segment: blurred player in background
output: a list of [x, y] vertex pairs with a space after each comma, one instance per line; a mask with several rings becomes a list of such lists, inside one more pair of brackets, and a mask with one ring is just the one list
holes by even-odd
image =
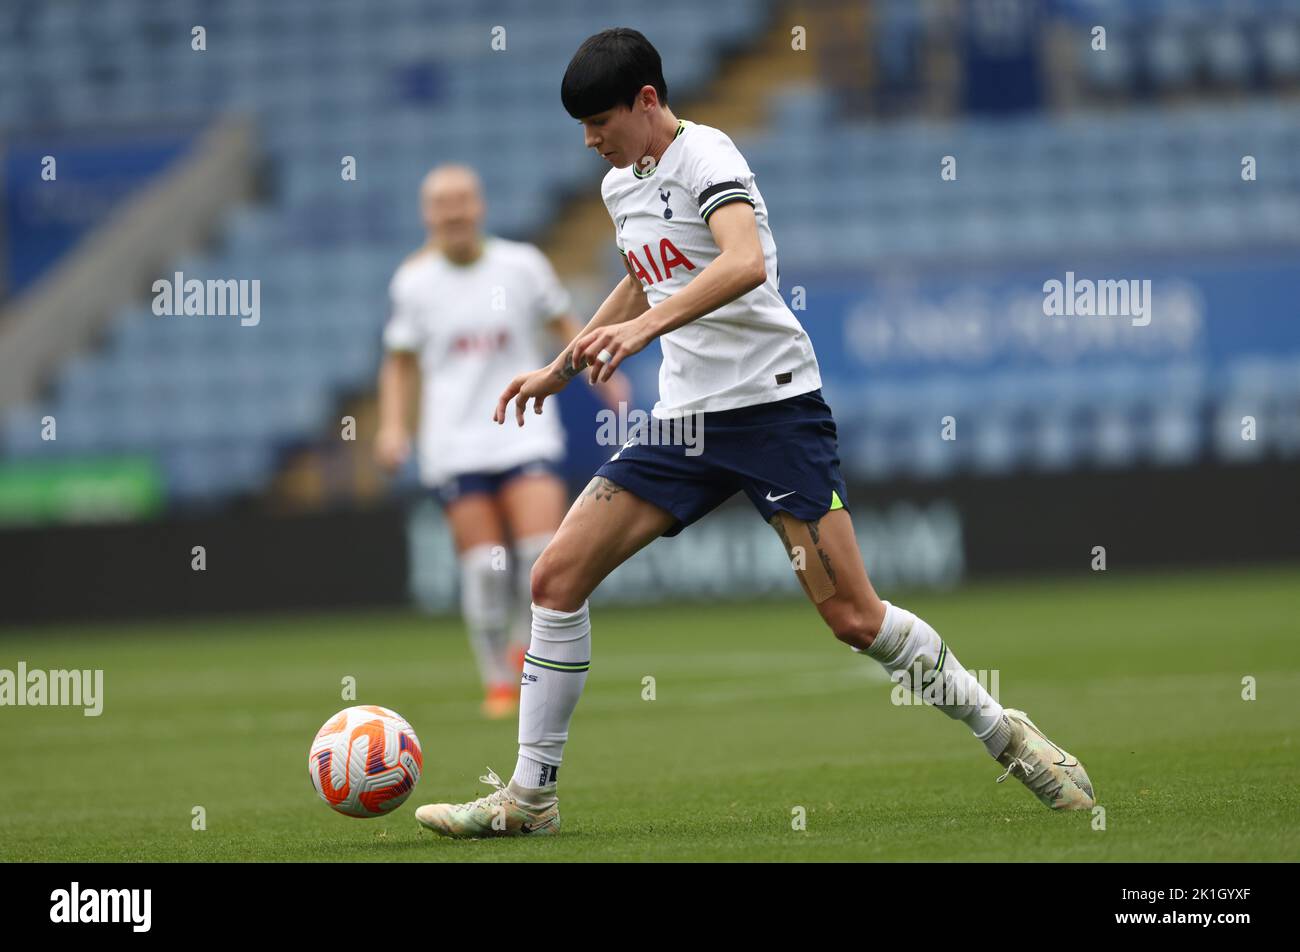
[[574, 56], [560, 86], [564, 107], [582, 126], [586, 144], [609, 162], [602, 192], [628, 272], [583, 330], [548, 366], [515, 376], [498, 401], [494, 419], [504, 424], [512, 399], [516, 423], [524, 428], [526, 404], [541, 414], [543, 402], [589, 365], [593, 381], [608, 378], [623, 360], [659, 338], [663, 356], [656, 420], [702, 414], [703, 453], [660, 440], [630, 440], [599, 469], [532, 570], [532, 639], [526, 656], [516, 769], [508, 785], [490, 771], [483, 779], [497, 789], [469, 803], [433, 803], [416, 810], [417, 821], [434, 832], [457, 837], [552, 834], [559, 832], [557, 776], [572, 717], [589, 671], [592, 640], [587, 598], [611, 571], [657, 537], [679, 532], [742, 490], [781, 539], [806, 594], [834, 635], [967, 728], [988, 754], [1006, 769], [998, 781], [1014, 776], [1050, 809], [1086, 809], [1095, 802], [1091, 782], [1080, 762], [1048, 739], [1021, 710], [1004, 709], [962, 665], [933, 627], [913, 613], [879, 598], [867, 576], [847, 507], [847, 492], [839, 467], [836, 424], [821, 394], [820, 372], [810, 339], [779, 293], [776, 248], [755, 176], [730, 138], [718, 129], [677, 118], [670, 110], [659, 54], [639, 31], [619, 28], [589, 37]]
[[[533, 245], [482, 234], [485, 206], [478, 177], [468, 166], [446, 165], [433, 169], [421, 184], [420, 203], [429, 241], [400, 265], [390, 284], [391, 316], [383, 334], [386, 353], [379, 375], [379, 427], [376, 450], [380, 464], [391, 471], [403, 465], [411, 454], [410, 411], [420, 393], [418, 460], [421, 484], [432, 490], [444, 509], [461, 567], [461, 606], [485, 691], [483, 710], [487, 717], [510, 716], [517, 707], [520, 675], [531, 626], [529, 576], [533, 564], [559, 526], [567, 504], [565, 487], [555, 468], [564, 456], [564, 434], [555, 413], [505, 440], [487, 417], [502, 377], [513, 376], [519, 366], [541, 364], [546, 332], [565, 345], [581, 330], [571, 313], [569, 297], [546, 257]], [[602, 395], [615, 404], [628, 396], [625, 378], [606, 386]]]

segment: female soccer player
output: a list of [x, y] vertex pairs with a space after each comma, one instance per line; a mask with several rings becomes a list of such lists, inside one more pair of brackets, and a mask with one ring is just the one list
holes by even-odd
[[[421, 184], [420, 201], [429, 241], [400, 265], [389, 287], [393, 312], [383, 334], [387, 353], [379, 376], [379, 425], [375, 452], [382, 466], [395, 470], [412, 452], [408, 414], [416, 391], [422, 389], [419, 447], [420, 478], [442, 504], [461, 566], [461, 606], [485, 691], [483, 713], [492, 719], [515, 713], [520, 671], [531, 625], [527, 581], [533, 563], [560, 524], [567, 502], [565, 488], [554, 467], [564, 454], [564, 435], [555, 416], [515, 439], [504, 440], [477, 407], [493, 398], [500, 375], [543, 358], [538, 338], [547, 331], [560, 341], [570, 341], [580, 326], [570, 313], [569, 297], [545, 256], [534, 246], [482, 234], [484, 207], [478, 176], [466, 166], [448, 165], [433, 169]], [[607, 399], [626, 399], [626, 381], [605, 386]], [[512, 591], [512, 575], [520, 584], [517, 598]]]
[[592, 657], [587, 597], [613, 569], [660, 535], [674, 535], [741, 490], [784, 542], [806, 594], [836, 638], [880, 663], [895, 678], [968, 727], [988, 753], [1024, 784], [1050, 809], [1091, 808], [1093, 791], [1082, 764], [1048, 739], [1023, 712], [1000, 707], [965, 669], [933, 628], [914, 614], [877, 597], [864, 568], [848, 511], [832, 414], [821, 397], [818, 365], [809, 338], [778, 292], [776, 252], [763, 199], [745, 160], [725, 133], [678, 118], [669, 109], [659, 54], [640, 32], [619, 27], [588, 38], [572, 58], [562, 82], [562, 104], [583, 125], [586, 143], [612, 165], [601, 186], [628, 272], [579, 335], [549, 366], [515, 377], [499, 399], [493, 419], [502, 424], [513, 399], [515, 423], [523, 427], [528, 401], [540, 415], [545, 401], [589, 365], [593, 382], [607, 379], [623, 362], [658, 337], [663, 351], [657, 419], [702, 413], [703, 454], [649, 440], [626, 445], [600, 468], [536, 563], [531, 574], [532, 630], [523, 676], [517, 765], [508, 786], [489, 770], [492, 793], [471, 802], [429, 804], [416, 811], [420, 824], [450, 837], [558, 833], [557, 774], [571, 721]]

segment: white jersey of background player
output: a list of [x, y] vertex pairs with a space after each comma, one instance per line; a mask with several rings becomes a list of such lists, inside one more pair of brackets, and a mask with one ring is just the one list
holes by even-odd
[[479, 256], [470, 264], [456, 263], [434, 248], [425, 248], [403, 261], [390, 283], [391, 315], [383, 336], [387, 349], [416, 353], [422, 381], [417, 456], [421, 482], [432, 489], [466, 473], [499, 472], [540, 459], [557, 464], [564, 455], [564, 435], [559, 420], [552, 414], [511, 440], [501, 440], [498, 428], [477, 409], [496, 398], [502, 373], [520, 365], [545, 361], [540, 340], [549, 322], [561, 322], [570, 312], [570, 298], [545, 256], [531, 244], [484, 235]]
[[[418, 453], [420, 479], [444, 507], [460, 562], [462, 609], [485, 688], [484, 713], [491, 717], [508, 716], [516, 707], [522, 658], [530, 633], [528, 578], [531, 566], [560, 523], [566, 503], [564, 485], [553, 468], [564, 456], [564, 436], [555, 413], [506, 441], [482, 409], [494, 402], [501, 377], [543, 360], [543, 349], [570, 340], [579, 328], [571, 313], [569, 296], [545, 256], [533, 245], [481, 234], [484, 209], [477, 175], [464, 166], [446, 166], [430, 171], [421, 188], [421, 206], [430, 241], [400, 265], [390, 284], [391, 316], [383, 334], [387, 355], [380, 373], [380, 425], [376, 449], [380, 462], [390, 469], [401, 465], [410, 454], [409, 412], [416, 389], [420, 390]], [[610, 390], [616, 400], [624, 386], [622, 380]], [[513, 559], [502, 558], [511, 543]]]

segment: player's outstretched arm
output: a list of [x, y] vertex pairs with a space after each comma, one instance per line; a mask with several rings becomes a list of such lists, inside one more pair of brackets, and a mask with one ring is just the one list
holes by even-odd
[[627, 274], [610, 293], [587, 325], [571, 338], [569, 345], [556, 361], [562, 361], [573, 349], [577, 342], [596, 328], [625, 323], [635, 319], [650, 309], [650, 305], [640, 281], [625, 258], [624, 263]]
[[575, 363], [593, 365], [592, 380], [598, 382], [609, 379], [623, 359], [640, 351], [653, 339], [711, 312], [766, 282], [766, 266], [753, 208], [745, 202], [734, 202], [716, 210], [709, 218], [709, 227], [721, 253], [681, 290], [633, 319], [614, 326], [588, 327], [576, 343]]
[[559, 392], [586, 367], [586, 363], [575, 363], [572, 356], [577, 341], [592, 329], [631, 321], [649, 308], [641, 284], [629, 274], [612, 291], [580, 334], [547, 367], [518, 375], [502, 393], [493, 414], [494, 421], [502, 425], [506, 417], [509, 403], [514, 400], [517, 425], [523, 426], [526, 406], [530, 399], [534, 404], [534, 412], [540, 414], [546, 397]]
[[493, 414], [493, 420], [500, 425], [504, 423], [510, 401], [514, 401], [517, 424], [523, 427], [525, 410], [529, 400], [533, 400], [535, 413], [542, 414], [545, 398], [563, 389], [583, 368], [571, 365], [567, 351], [561, 356], [566, 362], [557, 367], [554, 363], [538, 370], [523, 373], [514, 378], [500, 396]]
[[[622, 404], [629, 402], [631, 398], [631, 385], [627, 376], [622, 373], [614, 374], [607, 382], [592, 385], [596, 395], [607, 407], [616, 410]], [[584, 333], [584, 329], [572, 314], [566, 314], [555, 318], [546, 325], [567, 353], [572, 344]]]

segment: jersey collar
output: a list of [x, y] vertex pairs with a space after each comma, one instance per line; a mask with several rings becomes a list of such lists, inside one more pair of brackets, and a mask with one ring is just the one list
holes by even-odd
[[[662, 155], [661, 160], [644, 173], [640, 171], [635, 163], [632, 166], [632, 171], [636, 179], [644, 179], [652, 176], [662, 161]], [[688, 121], [683, 119], [679, 119], [673, 141], [674, 143], [682, 134], [688, 125]], [[668, 150], [665, 149], [665, 156]], [[671, 148], [671, 142], [668, 148]]]

